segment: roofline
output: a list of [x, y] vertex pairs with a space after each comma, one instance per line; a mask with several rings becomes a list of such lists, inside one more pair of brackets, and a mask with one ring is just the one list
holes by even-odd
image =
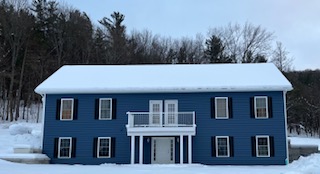
[[130, 93], [192, 93], [213, 92], [242, 92], [263, 91], [268, 91], [266, 92], [275, 91], [290, 91], [293, 89], [291, 85], [290, 86], [268, 87], [251, 87], [253, 88], [248, 87], [238, 88], [240, 87], [235, 88], [229, 87], [213, 88], [207, 87], [209, 88], [200, 88], [202, 87], [196, 88], [156, 88], [158, 89], [152, 88], [140, 88], [112, 89], [108, 88], [98, 89], [65, 89], [49, 89], [43, 90], [39, 89], [35, 89], [35, 92], [39, 94], [101, 94], [110, 93], [114, 94], [119, 93], [123, 94]]

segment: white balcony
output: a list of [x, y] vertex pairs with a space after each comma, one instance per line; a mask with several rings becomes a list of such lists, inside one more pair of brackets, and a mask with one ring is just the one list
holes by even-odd
[[128, 135], [142, 135], [140, 134], [147, 135], [165, 135], [167, 136], [184, 134], [185, 135], [195, 135], [195, 126], [196, 128], [195, 119], [195, 112], [127, 112], [128, 118], [127, 131]]

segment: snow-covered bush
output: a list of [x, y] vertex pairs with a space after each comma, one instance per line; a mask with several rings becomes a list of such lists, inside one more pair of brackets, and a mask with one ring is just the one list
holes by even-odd
[[23, 124], [19, 123], [17, 124], [13, 124], [10, 126], [9, 127], [9, 132], [11, 135], [26, 134], [31, 134], [32, 130], [33, 130], [32, 127], [31, 127], [26, 124]]

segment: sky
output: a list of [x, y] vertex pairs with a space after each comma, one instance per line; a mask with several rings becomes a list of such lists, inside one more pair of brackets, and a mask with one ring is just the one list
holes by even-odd
[[55, 0], [63, 4], [67, 4], [86, 13], [95, 24], [104, 17], [109, 17], [115, 10], [125, 15], [124, 25], [126, 25], [128, 32], [135, 30], [141, 31], [145, 29], [152, 31], [151, 33], [174, 38], [189, 37], [195, 37], [199, 32], [207, 39], [209, 29], [211, 28], [228, 26], [229, 22], [233, 24], [237, 23], [243, 25], [247, 22], [256, 26], [260, 26], [270, 32], [274, 33], [274, 41], [280, 41], [289, 53], [288, 56], [293, 58], [293, 67], [295, 70], [316, 69], [320, 69], [320, 0], [219, 0], [89, 0]]

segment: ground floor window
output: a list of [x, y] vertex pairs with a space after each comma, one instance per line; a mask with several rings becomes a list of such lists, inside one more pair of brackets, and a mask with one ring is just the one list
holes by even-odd
[[269, 136], [256, 136], [256, 145], [257, 157], [270, 157], [270, 145]]
[[227, 136], [217, 136], [216, 139], [216, 156], [219, 157], [228, 157], [230, 156], [229, 149], [230, 149], [229, 146], [229, 137]]
[[98, 144], [97, 142], [98, 148], [97, 146], [98, 152], [97, 157], [100, 158], [109, 158], [111, 157], [110, 152], [111, 154], [111, 138], [109, 137], [99, 137], [98, 140]]
[[58, 142], [59, 147], [58, 154], [58, 158], [71, 158], [72, 144], [72, 138], [70, 137], [60, 137], [59, 140], [59, 144]]

